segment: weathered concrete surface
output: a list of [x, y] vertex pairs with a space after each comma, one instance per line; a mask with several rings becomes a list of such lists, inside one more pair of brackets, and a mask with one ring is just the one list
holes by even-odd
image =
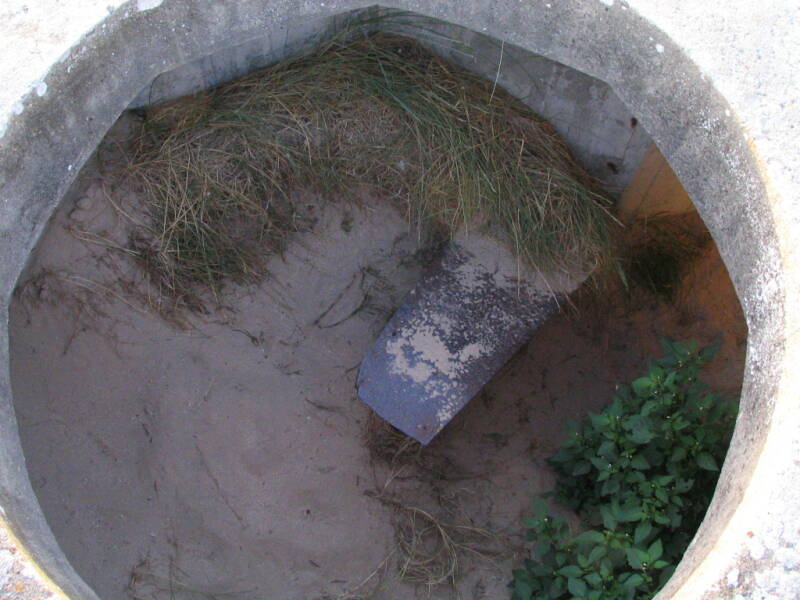
[[558, 307], [558, 300], [575, 289], [586, 277], [569, 278], [533, 272], [516, 260], [512, 253], [496, 241], [476, 233], [469, 236], [461, 233], [445, 249], [441, 258], [406, 297], [365, 356], [359, 368], [357, 386], [359, 398], [393, 426], [424, 444], [428, 444], [489, 381]]
[[617, 202], [616, 211], [617, 218], [624, 222], [629, 222], [633, 219], [657, 216], [678, 215], [696, 211], [694, 205], [674, 172], [654, 144], [647, 151], [637, 171]]
[[[800, 251], [795, 241], [800, 233], [800, 156], [796, 150], [800, 77], [795, 65], [800, 52], [800, 8], [794, 0], [724, 2], [583, 0], [499, 0], [493, 3], [431, 0], [390, 0], [383, 5], [418, 11], [506, 41], [606, 81], [657, 143], [693, 199], [716, 240], [741, 299], [749, 328], [748, 360], [739, 421], [714, 502], [696, 539], [661, 598], [797, 598], [800, 594], [800, 567], [796, 548], [800, 524], [800, 411], [796, 402], [800, 374]], [[0, 9], [0, 41], [2, 53], [0, 103], [0, 302], [3, 318], [0, 346], [0, 505], [24, 544], [54, 580], [73, 598], [95, 597], [66, 562], [42, 517], [26, 475], [18, 440], [8, 379], [7, 302], [19, 273], [53, 209], [76, 173], [116, 117], [157, 74], [272, 32], [311, 15], [331, 15], [369, 5], [360, 0], [244, 0], [234, 3], [144, 0], [130, 2], [86, 0], [77, 4], [46, 0], [29, 4], [12, 0]]]
[[[417, 39], [431, 51], [460, 66], [497, 82], [553, 125], [588, 173], [602, 182], [609, 193], [616, 194], [626, 187], [652, 140], [628, 108], [606, 83], [554, 61], [466, 28], [433, 19], [384, 11], [382, 27]], [[256, 38], [160, 74], [142, 90], [131, 104], [132, 108], [162, 102], [234, 79], [254, 69], [271, 64], [290, 54], [311, 49], [360, 18], [371, 18], [376, 11], [369, 11], [365, 17], [354, 14], [304, 19], [284, 31], [268, 32]]]

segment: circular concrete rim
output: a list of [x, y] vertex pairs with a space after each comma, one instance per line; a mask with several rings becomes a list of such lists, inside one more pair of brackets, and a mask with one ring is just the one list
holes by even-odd
[[[441, 0], [388, 0], [380, 5], [413, 11], [486, 33], [608, 82], [652, 136], [681, 179], [713, 234], [739, 294], [749, 327], [748, 354], [740, 416], [712, 507], [674, 577], [658, 598], [752, 597], [793, 598], [800, 592], [797, 580], [784, 577], [798, 560], [791, 547], [797, 536], [798, 494], [781, 484], [800, 474], [800, 449], [792, 438], [797, 422], [792, 392], [796, 378], [789, 361], [800, 352], [787, 327], [788, 306], [797, 306], [795, 264], [790, 237], [791, 227], [778, 209], [787, 205], [771, 184], [753, 146], [715, 85], [665, 33], [626, 4], [612, 0], [563, 2], [499, 0], [491, 3]], [[37, 563], [70, 598], [97, 598], [66, 561], [44, 519], [27, 478], [10, 396], [7, 311], [14, 285], [52, 211], [83, 164], [122, 110], [159, 73], [270, 31], [280, 31], [303, 16], [341, 13], [373, 4], [362, 0], [243, 0], [222, 5], [190, 0], [138, 0], [121, 5], [64, 56], [0, 127], [0, 255], [0, 302], [3, 319], [0, 337], [0, 501], [8, 523]]]

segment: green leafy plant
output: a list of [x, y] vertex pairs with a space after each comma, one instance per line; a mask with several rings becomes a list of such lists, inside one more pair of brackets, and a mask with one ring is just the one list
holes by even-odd
[[554, 498], [577, 513], [587, 529], [574, 535], [565, 519], [552, 515], [549, 506], [541, 497], [534, 500], [532, 517], [525, 519], [528, 540], [532, 542], [531, 557], [515, 572], [512, 584], [514, 600], [643, 600], [651, 598], [669, 579], [704, 515], [715, 488], [719, 468], [729, 443], [738, 406], [710, 392], [698, 378], [701, 366], [713, 357], [717, 347], [698, 349], [697, 344], [662, 340], [665, 356], [649, 364], [647, 375], [618, 388], [611, 402], [601, 413], [589, 415], [582, 423], [571, 422], [567, 439], [549, 462], [558, 476]]

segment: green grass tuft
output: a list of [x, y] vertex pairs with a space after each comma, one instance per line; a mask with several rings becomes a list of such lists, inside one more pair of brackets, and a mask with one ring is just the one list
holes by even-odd
[[231, 83], [149, 110], [136, 135], [128, 171], [144, 193], [149, 220], [131, 239], [131, 248], [159, 288], [190, 309], [202, 310], [201, 292], [210, 289], [216, 297], [224, 281], [253, 282], [264, 276], [266, 256], [282, 250], [291, 235], [312, 226], [298, 195], [310, 190], [327, 199], [347, 198], [357, 188], [391, 199], [402, 206], [413, 225], [450, 234], [463, 227], [485, 231], [504, 241], [527, 263], [544, 272], [589, 273], [609, 255], [610, 204], [574, 160], [552, 127], [491, 82], [446, 63], [410, 39], [382, 33], [353, 40], [341, 35], [310, 54], [296, 56]]

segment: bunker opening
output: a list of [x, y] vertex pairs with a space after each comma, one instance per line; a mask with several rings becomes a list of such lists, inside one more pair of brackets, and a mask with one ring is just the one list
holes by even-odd
[[[69, 561], [102, 598], [243, 598], [351, 599], [551, 597], [648, 597], [665, 582], [704, 515], [727, 444], [741, 387], [747, 332], [739, 302], [713, 240], [680, 183], [643, 127], [607, 85], [572, 69], [472, 31], [395, 14], [334, 24], [318, 36], [285, 44], [280, 61], [263, 53], [251, 62], [275, 63], [225, 83], [247, 46], [158, 76], [119, 119], [57, 209], [16, 290], [11, 315], [13, 397], [31, 481], [46, 517]], [[358, 399], [355, 384], [362, 358], [413, 289], [459, 236], [491, 239], [542, 278], [558, 309], [426, 447], [392, 426]]]

